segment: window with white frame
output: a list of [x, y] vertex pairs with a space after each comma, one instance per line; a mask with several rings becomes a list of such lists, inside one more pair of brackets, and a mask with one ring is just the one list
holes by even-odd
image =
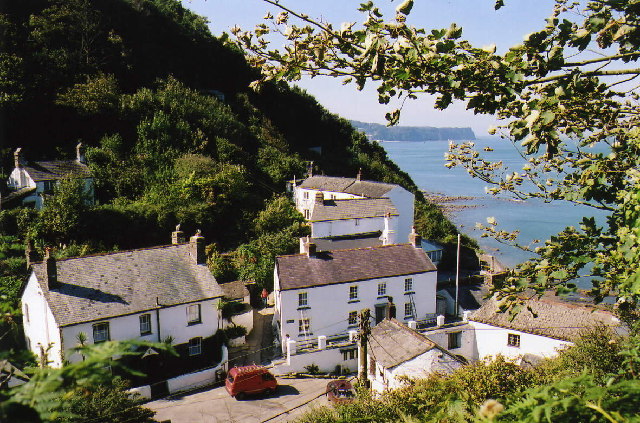
[[310, 331], [310, 322], [309, 318], [303, 318], [299, 320], [299, 333], [303, 334], [311, 332]]
[[356, 350], [356, 349], [347, 349], [349, 350], [344, 350], [342, 351], [343, 359], [344, 361], [357, 359], [355, 358], [357, 357]]
[[310, 219], [310, 213], [309, 209], [304, 209], [304, 218], [306, 219]]
[[387, 286], [386, 283], [379, 283], [378, 286], [378, 296], [385, 296], [386, 294], [386, 290]]
[[356, 285], [354, 285], [349, 287], [349, 300], [352, 301], [357, 300], [358, 298], [358, 286]]
[[360, 219], [356, 218], [354, 221], [355, 225], [356, 226], [360, 226]]
[[513, 347], [519, 348], [520, 346], [520, 336], [519, 334], [515, 334], [509, 333], [508, 336], [508, 340], [507, 345]]
[[140, 335], [146, 335], [151, 333], [151, 315], [149, 314], [144, 314], [139, 316], [140, 330]]
[[103, 322], [99, 323], [93, 325], [93, 339], [94, 343], [98, 343], [108, 341], [110, 340], [109, 322]]
[[414, 316], [413, 305], [411, 302], [407, 302], [404, 306], [404, 312], [405, 318], [411, 318]]
[[309, 191], [303, 191], [303, 197], [306, 201], [309, 197]]
[[308, 296], [307, 292], [302, 292], [298, 293], [298, 306], [300, 307], [304, 307], [308, 306]]
[[190, 357], [191, 356], [200, 355], [202, 352], [202, 339], [201, 337], [197, 337], [195, 338], [191, 338], [189, 341], [188, 353]]
[[350, 311], [348, 315], [348, 325], [351, 326], [356, 326], [358, 321], [357, 311]]
[[409, 292], [413, 291], [413, 279], [411, 278], [405, 278], [404, 283], [404, 290], [405, 292]]
[[192, 325], [196, 324], [201, 323], [201, 305], [199, 304], [195, 304], [191, 305], [187, 305], [187, 319], [188, 325]]

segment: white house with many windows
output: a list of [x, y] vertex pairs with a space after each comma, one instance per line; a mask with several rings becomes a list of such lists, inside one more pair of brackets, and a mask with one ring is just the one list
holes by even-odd
[[[413, 226], [414, 210], [414, 195], [399, 185], [379, 182], [362, 180], [359, 175], [355, 178], [320, 176], [310, 176], [299, 185], [294, 184], [293, 193], [296, 207], [312, 224], [312, 234], [313, 238], [336, 237], [359, 234], [366, 235], [377, 232], [379, 236], [387, 235], [386, 244], [392, 244], [407, 239]], [[365, 199], [370, 201], [354, 201]], [[385, 221], [385, 216], [390, 217]]]
[[305, 341], [322, 335], [329, 336], [342, 334], [346, 336], [349, 331], [357, 328], [357, 315], [360, 310], [369, 308], [376, 323], [391, 315], [403, 321], [435, 319], [436, 268], [419, 245], [419, 237], [414, 234], [412, 243], [353, 249], [317, 252], [313, 243], [303, 242], [304, 251], [300, 254], [277, 257], [274, 275], [274, 292], [275, 306], [274, 319], [284, 352], [288, 341]]
[[218, 327], [217, 303], [224, 294], [205, 264], [204, 239], [198, 232], [188, 243], [182, 242], [182, 233], [177, 231], [172, 245], [57, 260], [48, 252], [43, 262], [33, 264], [33, 271], [22, 291], [22, 301], [24, 329], [29, 350], [53, 366], [60, 366], [66, 360], [73, 362], [82, 359], [76, 354], [71, 354], [69, 350], [78, 345], [80, 336], [86, 338], [86, 343], [97, 343], [112, 340], [132, 340], [163, 341], [170, 337], [174, 346], [183, 358], [201, 367], [214, 362], [221, 354], [221, 346], [215, 337]]
[[76, 158], [69, 160], [35, 161], [27, 162], [24, 158], [21, 148], [17, 148], [14, 153], [14, 168], [10, 174], [7, 182], [7, 186], [11, 192], [0, 200], [3, 206], [9, 204], [21, 202], [21, 204], [39, 209], [43, 207], [43, 196], [53, 193], [54, 186], [63, 178], [78, 178], [83, 180], [87, 202], [92, 205], [94, 201], [94, 190], [93, 177], [85, 159], [83, 146], [80, 142], [76, 147]]

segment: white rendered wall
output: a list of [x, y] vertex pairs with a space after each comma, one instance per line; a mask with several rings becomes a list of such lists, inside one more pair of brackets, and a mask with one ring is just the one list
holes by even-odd
[[[36, 190], [22, 199], [22, 203], [34, 202], [36, 210], [40, 210], [43, 206], [43, 198], [42, 196], [45, 190], [44, 185], [44, 181], [35, 182], [22, 167], [20, 168], [14, 168], [10, 175], [7, 183], [9, 188], [15, 190], [25, 187], [35, 187]], [[94, 204], [95, 198], [93, 178], [84, 178], [84, 191], [87, 195], [89, 199], [88, 204]], [[23, 184], [21, 179], [24, 179], [25, 184]]]
[[[470, 324], [475, 327], [478, 359], [483, 359], [489, 356], [495, 356], [499, 354], [508, 358], [516, 359], [525, 354], [533, 354], [545, 357], [552, 357], [557, 355], [559, 349], [574, 345], [570, 342], [498, 327], [478, 322], [470, 321]], [[507, 345], [508, 333], [520, 335], [520, 347], [512, 347]]]
[[9, 188], [14, 190], [19, 189], [25, 187], [36, 187], [36, 184], [33, 180], [24, 169], [25, 168], [19, 167], [21, 168], [14, 168], [9, 176], [7, 184]]
[[[63, 327], [62, 332], [65, 352], [78, 345], [77, 337], [80, 332], [86, 333], [88, 343], [93, 343], [93, 325], [102, 322], [109, 322], [110, 340], [126, 340], [137, 339], [155, 342], [162, 341], [168, 336], [173, 337], [173, 344], [180, 344], [188, 342], [193, 337], [209, 337], [215, 334], [218, 328], [218, 312], [217, 307], [218, 298], [196, 303], [192, 303], [164, 308], [160, 309], [160, 334], [158, 334], [157, 319], [157, 309], [124, 316], [117, 317]], [[193, 304], [201, 304], [201, 317], [202, 323], [191, 325], [187, 324], [187, 306]], [[151, 314], [151, 333], [147, 335], [140, 334], [139, 316], [143, 314]], [[78, 353], [66, 358], [70, 361], [77, 361], [81, 359]]]
[[391, 201], [399, 213], [399, 218], [396, 231], [396, 243], [407, 243], [414, 223], [414, 194], [399, 186], [397, 186], [387, 193], [386, 195]]
[[[430, 329], [421, 332], [421, 333], [440, 346], [453, 354], [462, 356], [470, 362], [477, 361], [478, 353], [476, 345], [476, 334], [473, 326], [467, 324], [462, 325], [457, 325], [453, 326], [429, 328]], [[461, 340], [459, 348], [449, 348], [449, 333], [454, 333], [457, 332], [461, 332]]]
[[[33, 271], [22, 295], [23, 323], [25, 336], [29, 338], [31, 350], [38, 358], [40, 355], [40, 345], [46, 350], [49, 345], [51, 347], [48, 352], [48, 358], [52, 367], [60, 367], [62, 364], [60, 331], [53, 315], [45, 299], [44, 294]], [[28, 308], [29, 319], [26, 318], [26, 308]]]
[[[310, 319], [310, 338], [322, 335], [328, 336], [345, 333], [356, 327], [348, 325], [348, 313], [354, 311], [358, 312], [365, 308], [370, 308], [372, 316], [375, 316], [375, 304], [387, 304], [387, 296], [391, 296], [396, 306], [396, 318], [400, 321], [418, 320], [426, 318], [427, 314], [434, 314], [436, 305], [435, 296], [437, 275], [434, 271], [424, 273], [329, 285], [300, 289], [279, 291], [279, 282], [276, 275], [275, 282], [275, 293], [277, 313], [280, 317], [280, 340], [284, 344], [287, 333], [292, 340], [304, 340], [304, 335], [299, 333], [299, 321], [302, 316]], [[404, 304], [410, 300], [410, 295], [405, 295], [404, 286], [404, 280], [409, 277], [413, 279], [413, 298], [416, 308], [416, 318], [404, 318]], [[299, 292], [307, 292], [307, 300], [308, 308], [299, 311], [298, 299]], [[349, 292], [352, 285], [358, 285], [358, 302], [349, 302]], [[379, 298], [378, 293], [378, 283], [386, 283], [386, 296]]]
[[[314, 238], [321, 238], [374, 232], [379, 231], [384, 231], [385, 227], [385, 217], [372, 217], [370, 218], [346, 219], [316, 222], [311, 222], [311, 236]], [[391, 216], [390, 223], [391, 228], [397, 232], [398, 228], [398, 216]], [[395, 237], [401, 243], [406, 243], [408, 238], [402, 239]]]
[[[317, 192], [322, 192], [325, 200], [336, 199], [345, 199], [366, 198], [364, 197], [341, 192], [323, 191], [311, 189], [305, 189], [298, 186], [294, 188], [294, 199], [297, 210], [303, 213], [304, 209], [311, 210], [315, 200], [315, 196]], [[304, 195], [305, 191], [308, 196], [306, 199]]]
[[[318, 366], [320, 372], [330, 373], [334, 371], [337, 365], [347, 369], [352, 372], [356, 372], [358, 365], [357, 352], [354, 359], [349, 359], [345, 360], [340, 348], [330, 348], [292, 355], [291, 356], [289, 365], [286, 361], [284, 363], [278, 364], [271, 369], [272, 373], [276, 375], [281, 375], [291, 373], [301, 373], [306, 371], [305, 367], [314, 364]], [[357, 348], [357, 347], [355, 345], [350, 349]]]

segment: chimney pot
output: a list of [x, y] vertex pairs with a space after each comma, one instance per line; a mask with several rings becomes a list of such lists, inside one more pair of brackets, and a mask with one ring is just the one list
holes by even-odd
[[47, 283], [49, 290], [56, 288], [59, 284], [58, 285], [57, 268], [57, 264], [55, 259], [52, 254], [51, 248], [47, 247], [45, 250], [45, 259], [46, 273]]
[[189, 250], [190, 256], [194, 261], [197, 265], [205, 264], [206, 260], [204, 238], [201, 234], [201, 230], [197, 230], [194, 236], [190, 237], [190, 245]]

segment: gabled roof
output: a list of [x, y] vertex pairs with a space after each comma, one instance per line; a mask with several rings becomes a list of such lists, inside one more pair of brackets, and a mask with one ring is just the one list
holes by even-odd
[[181, 244], [60, 260], [57, 261], [57, 275], [60, 286], [52, 290], [48, 290], [45, 263], [34, 263], [33, 269], [59, 327], [150, 310], [156, 308], [156, 298], [162, 307], [200, 301], [223, 296], [223, 292], [206, 265], [196, 265], [189, 254], [189, 244]]
[[399, 365], [431, 350], [435, 348], [443, 352], [449, 354], [447, 352], [425, 336], [411, 329], [394, 319], [385, 319], [371, 329], [369, 343], [370, 353], [382, 366], [388, 369]]
[[[625, 332], [626, 330], [617, 318], [612, 313], [589, 306], [547, 299], [528, 300], [520, 313], [511, 320], [511, 316], [508, 312], [498, 313], [498, 303], [493, 296], [470, 316], [470, 320], [495, 326], [567, 341], [572, 341], [579, 337], [586, 329], [599, 325], [611, 327], [616, 332]], [[531, 307], [535, 317], [526, 307]]]
[[58, 180], [64, 177], [84, 178], [88, 178], [92, 177], [91, 172], [88, 166], [75, 160], [55, 160], [53, 161], [44, 161], [30, 162], [22, 166], [31, 178], [36, 182], [50, 180]]
[[366, 198], [362, 199], [348, 199], [324, 200], [322, 204], [318, 203], [314, 205], [309, 221], [313, 222], [317, 222], [335, 220], [341, 220], [362, 218], [383, 217], [388, 214], [398, 216], [397, 210], [389, 199], [383, 198]]
[[327, 285], [381, 278], [422, 273], [436, 270], [436, 268], [423, 250], [410, 244], [396, 244], [376, 247], [318, 252], [310, 257], [305, 254], [282, 256], [276, 258], [276, 267], [280, 283], [280, 289], [285, 290]]
[[313, 189], [323, 191], [338, 192], [342, 192], [369, 198], [379, 198], [383, 197], [390, 191], [399, 185], [372, 181], [358, 180], [355, 178], [333, 177], [327, 176], [311, 176], [303, 181], [300, 187], [307, 189]]

